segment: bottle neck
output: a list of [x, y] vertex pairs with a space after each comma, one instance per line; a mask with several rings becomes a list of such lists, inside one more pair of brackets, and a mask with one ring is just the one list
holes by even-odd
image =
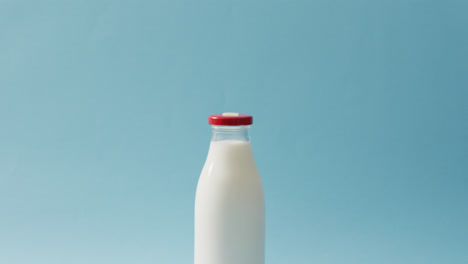
[[241, 141], [250, 142], [250, 126], [218, 126], [212, 125], [212, 136], [211, 141], [233, 140], [237, 140]]

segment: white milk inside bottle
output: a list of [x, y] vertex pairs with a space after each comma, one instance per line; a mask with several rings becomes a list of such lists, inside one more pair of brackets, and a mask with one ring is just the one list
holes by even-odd
[[233, 113], [227, 113], [219, 115], [210, 115], [209, 122], [212, 126], [212, 137], [207, 158], [198, 182], [195, 205], [195, 264], [264, 264], [265, 211], [264, 206], [264, 197], [262, 183], [253, 157], [250, 140], [249, 131], [252, 120], [252, 116]]

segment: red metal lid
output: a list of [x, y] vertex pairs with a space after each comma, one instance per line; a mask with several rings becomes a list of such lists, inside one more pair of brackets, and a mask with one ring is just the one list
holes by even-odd
[[225, 113], [221, 114], [211, 115], [209, 117], [209, 125], [230, 126], [234, 126], [251, 125], [253, 122], [253, 117], [250, 115], [234, 113]]

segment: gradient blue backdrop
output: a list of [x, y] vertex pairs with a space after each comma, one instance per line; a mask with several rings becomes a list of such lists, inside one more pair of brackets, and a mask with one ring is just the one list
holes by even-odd
[[377, 264], [413, 264], [468, 263], [468, 1], [359, 0], [273, 1], [3, 1], [0, 8], [0, 264], [108, 264], [191, 263], [193, 259], [193, 209], [196, 184], [207, 153], [210, 134], [207, 115], [227, 111], [236, 111], [255, 115], [252, 133], [254, 152], [264, 183], [267, 206], [266, 264], [336, 263]]

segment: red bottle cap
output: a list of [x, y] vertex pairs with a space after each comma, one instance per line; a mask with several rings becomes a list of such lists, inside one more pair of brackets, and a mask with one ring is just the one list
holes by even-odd
[[209, 124], [211, 125], [228, 126], [234, 126], [251, 125], [253, 122], [253, 117], [250, 115], [236, 113], [232, 113], [230, 112], [228, 113], [218, 114], [209, 116]]

